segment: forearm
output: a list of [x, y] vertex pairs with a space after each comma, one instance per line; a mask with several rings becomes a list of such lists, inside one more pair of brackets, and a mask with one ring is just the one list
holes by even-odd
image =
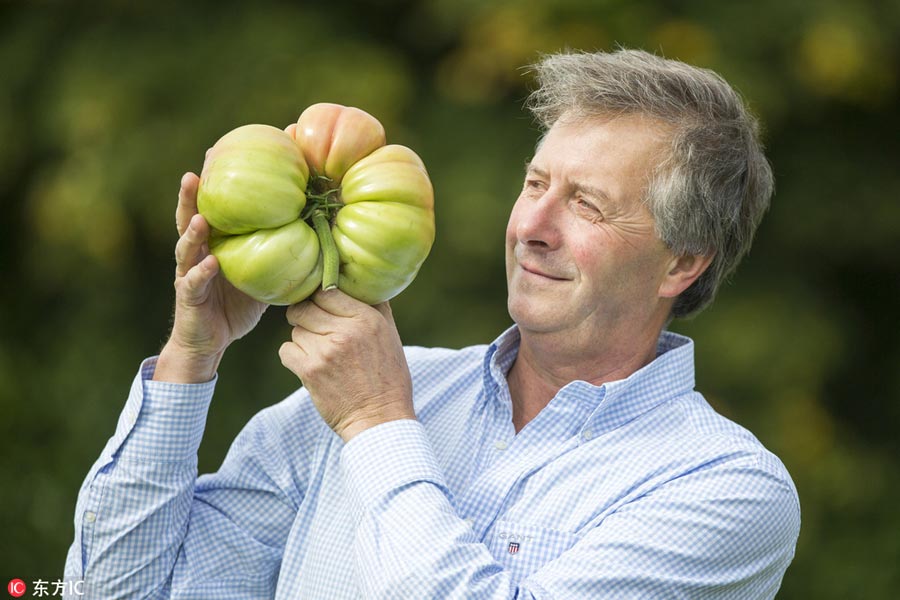
[[[363, 433], [344, 449], [343, 461], [344, 477], [356, 518], [356, 561], [362, 589], [366, 597], [461, 597], [477, 599], [533, 598], [534, 594], [524, 584], [517, 587], [509, 574], [495, 560], [485, 545], [477, 538], [470, 525], [456, 513], [433, 456], [418, 423], [407, 421], [387, 424]], [[371, 458], [386, 457], [377, 467]]]
[[86, 598], [142, 596], [162, 588], [169, 579], [186, 531], [196, 476], [196, 455], [202, 434], [213, 383], [191, 386], [178, 386], [148, 381], [155, 363], [150, 359], [142, 368], [142, 377], [136, 378], [116, 430], [86, 478], [79, 494], [75, 518], [75, 538], [66, 567], [66, 576], [84, 579]]
[[86, 598], [141, 597], [167, 586], [184, 539], [192, 500], [192, 492], [196, 471], [194, 466], [186, 464], [156, 465], [121, 459], [110, 473], [100, 475], [86, 487], [84, 501], [79, 503], [77, 515], [80, 548], [84, 563], [76, 578], [85, 580]]

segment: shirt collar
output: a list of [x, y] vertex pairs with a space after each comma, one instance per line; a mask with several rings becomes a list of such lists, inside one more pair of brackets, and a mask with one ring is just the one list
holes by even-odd
[[[582, 380], [572, 381], [559, 391], [550, 404], [578, 405], [577, 414], [584, 415], [578, 431], [586, 440], [617, 428], [651, 410], [665, 401], [693, 390], [695, 385], [693, 353], [694, 345], [691, 338], [663, 330], [657, 342], [657, 358], [626, 378], [596, 386]], [[513, 325], [501, 334], [486, 350], [483, 365], [483, 380], [488, 397], [506, 404], [510, 402], [506, 376], [518, 353], [520, 336], [517, 326]]]

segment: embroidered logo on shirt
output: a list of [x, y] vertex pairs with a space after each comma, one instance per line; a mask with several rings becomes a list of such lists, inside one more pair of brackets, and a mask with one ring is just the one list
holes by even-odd
[[519, 551], [520, 545], [518, 542], [510, 542], [508, 545], [508, 552], [511, 554], [515, 554]]

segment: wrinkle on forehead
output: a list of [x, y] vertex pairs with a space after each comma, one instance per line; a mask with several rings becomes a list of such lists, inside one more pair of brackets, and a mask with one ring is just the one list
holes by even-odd
[[664, 147], [668, 146], [675, 131], [674, 126], [670, 123], [646, 113], [635, 111], [622, 111], [615, 113], [600, 113], [592, 114], [572, 109], [565, 112], [556, 120], [550, 128], [543, 130], [536, 143], [535, 155], [540, 148], [550, 130], [557, 126], [570, 126], [583, 125], [587, 127], [594, 125], [608, 124], [617, 120], [628, 119], [633, 120], [635, 124], [644, 126], [657, 135], [653, 137]]

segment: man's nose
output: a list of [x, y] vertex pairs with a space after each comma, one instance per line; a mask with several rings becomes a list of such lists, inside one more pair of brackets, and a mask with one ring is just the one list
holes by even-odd
[[565, 204], [561, 194], [553, 188], [549, 188], [539, 199], [525, 202], [516, 230], [518, 241], [523, 244], [551, 249], [555, 249], [561, 244], [561, 220]]

